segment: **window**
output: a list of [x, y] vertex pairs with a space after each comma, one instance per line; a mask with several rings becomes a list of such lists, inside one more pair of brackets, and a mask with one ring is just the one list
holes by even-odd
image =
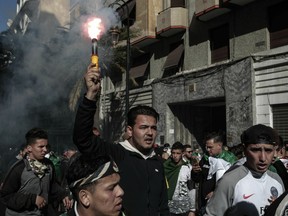
[[111, 64], [108, 69], [104, 69], [104, 67], [101, 71], [101, 76], [103, 77], [107, 77], [106, 82], [106, 89], [109, 90], [116, 88], [117, 86], [121, 86], [122, 83], [123, 73], [122, 69], [117, 65], [115, 64]]
[[141, 56], [134, 59], [133, 58], [132, 66], [129, 73], [130, 79], [130, 83], [129, 85], [131, 89], [143, 86], [144, 81], [148, 78], [149, 71], [150, 53], [142, 55]]
[[230, 54], [229, 45], [229, 27], [228, 23], [217, 28], [211, 30], [210, 33], [210, 41], [211, 59], [211, 63], [219, 62], [225, 60], [229, 59]]
[[170, 49], [170, 51], [166, 59], [165, 63], [163, 67], [164, 71], [164, 73], [163, 77], [167, 77], [173, 75], [181, 70], [183, 66], [184, 52], [184, 48], [183, 41], [182, 41], [178, 43], [171, 44]]
[[287, 14], [288, 8], [288, 3], [287, 1], [283, 1], [282, 3], [272, 6], [268, 9], [269, 23], [268, 30], [269, 28], [270, 38], [270, 49], [282, 46], [288, 44], [288, 12]]
[[272, 107], [273, 119], [273, 128], [276, 129], [280, 136], [282, 136], [282, 137], [284, 141], [288, 141], [288, 104], [281, 104], [277, 105], [273, 105]]
[[185, 0], [171, 0], [171, 7], [181, 7], [185, 8]]

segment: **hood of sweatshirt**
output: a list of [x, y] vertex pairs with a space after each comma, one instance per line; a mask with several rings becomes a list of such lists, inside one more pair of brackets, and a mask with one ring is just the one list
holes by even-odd
[[145, 160], [154, 156], [155, 156], [155, 153], [153, 147], [151, 150], [149, 154], [147, 155], [145, 155], [142, 153], [140, 151], [130, 144], [128, 140], [124, 140], [126, 141], [120, 142], [118, 143], [123, 146], [126, 150], [137, 153], [142, 156]]

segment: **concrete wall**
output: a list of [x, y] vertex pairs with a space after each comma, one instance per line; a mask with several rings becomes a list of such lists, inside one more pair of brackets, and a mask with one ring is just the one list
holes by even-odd
[[[230, 65], [223, 65], [220, 67], [214, 67], [204, 70], [185, 74], [165, 79], [153, 81], [153, 106], [160, 114], [160, 121], [158, 126], [159, 130], [159, 136], [164, 135], [166, 141], [173, 143], [175, 141], [175, 135], [170, 131], [174, 130], [174, 116], [169, 108], [169, 104], [178, 104], [186, 102], [202, 103], [205, 100], [221, 98], [225, 97], [226, 105], [227, 141], [229, 144], [234, 143], [239, 143], [239, 139], [241, 132], [253, 123], [253, 112], [252, 108], [253, 100], [252, 96], [251, 67], [251, 62], [250, 58], [248, 58]], [[190, 91], [189, 88], [192, 84], [196, 84], [196, 91]], [[198, 125], [199, 129], [204, 125]], [[196, 134], [192, 135], [197, 136]]]

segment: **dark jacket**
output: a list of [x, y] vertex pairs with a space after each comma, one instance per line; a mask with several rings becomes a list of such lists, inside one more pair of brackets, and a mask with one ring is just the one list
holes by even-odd
[[[192, 168], [191, 176], [192, 180], [198, 183], [199, 183], [199, 194], [197, 199], [198, 205], [198, 209], [203, 209], [207, 203], [208, 199], [206, 199], [206, 196], [211, 192], [215, 190], [216, 184], [216, 172], [212, 177], [212, 178], [207, 179], [210, 167], [209, 161], [209, 157], [208, 156], [204, 154], [204, 155], [200, 161], [199, 164], [202, 169], [202, 171], [197, 173], [195, 173]], [[221, 153], [220, 154], [216, 156], [216, 158], [220, 158], [230, 163], [230, 164], [234, 164], [237, 160], [237, 157], [232, 153], [228, 151], [224, 150], [223, 149]]]
[[276, 169], [277, 173], [281, 178], [284, 184], [285, 188], [285, 190], [288, 190], [288, 175], [287, 170], [284, 165], [282, 161], [280, 160], [276, 160], [273, 164], [273, 165]]
[[32, 212], [34, 216], [35, 215], [50, 215], [50, 208], [48, 211], [48, 205], [44, 208], [40, 210], [37, 207], [35, 203], [37, 195], [44, 197], [49, 203], [49, 199], [64, 198], [64, 194], [60, 194], [62, 190], [57, 184], [55, 180], [54, 168], [52, 162], [48, 159], [44, 158], [43, 163], [47, 165], [48, 169], [45, 171], [45, 175], [41, 179], [35, 175], [32, 169], [29, 164], [28, 160], [24, 158], [16, 162], [10, 169], [7, 174], [4, 181], [3, 186], [0, 192], [1, 198], [3, 202], [7, 207], [6, 214], [9, 213], [9, 215], [31, 215]]
[[199, 163], [200, 166], [202, 170], [201, 172], [197, 172], [197, 173], [192, 170], [191, 174], [191, 178], [194, 182], [199, 183], [199, 191], [197, 199], [198, 209], [200, 209], [206, 206], [207, 202], [206, 196], [211, 192], [215, 190], [216, 182], [216, 175], [215, 173], [211, 179], [207, 179], [207, 178], [209, 171], [210, 165], [208, 160], [204, 157], [203, 156]]
[[121, 177], [120, 184], [124, 191], [123, 202], [123, 206], [125, 215], [140, 216], [148, 216], [165, 215], [169, 215], [166, 184], [163, 165], [156, 155], [145, 159], [139, 153], [126, 149], [125, 145], [109, 143], [102, 140], [101, 138], [94, 136], [92, 131], [94, 115], [96, 110], [96, 103], [84, 97], [82, 104], [79, 107], [76, 117], [74, 129], [74, 142], [77, 146], [80, 152], [85, 153], [94, 153], [98, 155], [111, 155], [119, 167]]
[[276, 215], [276, 211], [278, 212], [277, 216], [279, 215], [283, 215], [283, 216], [287, 215], [288, 203], [288, 191], [286, 190], [285, 192], [274, 201], [273, 200], [272, 204], [265, 209], [265, 213], [264, 216], [274, 216]]
[[[76, 205], [75, 207], [75, 203], [74, 201], [73, 207], [69, 210], [68, 211], [66, 215], [69, 216], [77, 216], [77, 213], [75, 211]], [[122, 212], [117, 216], [123, 216]]]

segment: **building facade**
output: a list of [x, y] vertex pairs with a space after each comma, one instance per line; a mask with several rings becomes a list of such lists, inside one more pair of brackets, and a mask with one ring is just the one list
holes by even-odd
[[[115, 141], [121, 139], [125, 126], [125, 102], [127, 98], [125, 92], [127, 85], [129, 89], [129, 108], [141, 104], [152, 106], [160, 113], [158, 144], [181, 142], [191, 144], [195, 147], [202, 144], [203, 138], [208, 131], [225, 131], [227, 144], [231, 146], [240, 143], [239, 137], [243, 130], [252, 125], [260, 123], [271, 126], [278, 130], [283, 139], [288, 141], [288, 64], [287, 60], [288, 50], [288, 5], [286, 0], [261, 1], [257, 0], [125, 0], [103, 0], [103, 4], [109, 7], [115, 7], [124, 30], [129, 23], [131, 51], [129, 66], [129, 82], [125, 82], [126, 73], [125, 69], [120, 72], [110, 68], [106, 71], [102, 85], [102, 92], [97, 116], [100, 120], [99, 126], [105, 139]], [[78, 19], [83, 11], [78, 1], [17, 0], [17, 15], [10, 27], [15, 33], [25, 34], [30, 25], [42, 25], [43, 33], [37, 35], [45, 44], [54, 33], [49, 30], [49, 35], [44, 28], [54, 26], [55, 32], [66, 31], [71, 23]], [[89, 1], [82, 1], [81, 4], [89, 4]]]
[[[129, 92], [129, 103], [130, 107], [140, 104], [152, 105], [160, 114], [158, 144], [171, 143], [178, 141], [191, 144], [195, 147], [202, 144], [203, 137], [207, 132], [220, 130], [225, 132], [228, 147], [240, 143], [240, 135], [243, 130], [254, 124], [263, 124], [271, 126], [278, 130], [283, 139], [288, 140], [288, 63], [287, 59], [288, 51], [288, 16], [286, 12], [288, 8], [287, 1], [278, 0], [272, 1], [248, 0], [173, 0], [139, 0], [125, 2], [130, 6], [129, 15], [133, 22], [130, 28], [140, 31], [139, 36], [131, 38], [132, 47]], [[125, 100], [125, 79], [116, 85], [113, 84], [113, 77], [106, 77], [105, 99], [101, 109], [105, 111], [102, 117], [112, 123], [120, 115], [114, 114], [123, 111], [123, 104]], [[126, 17], [122, 19], [125, 26]]]

